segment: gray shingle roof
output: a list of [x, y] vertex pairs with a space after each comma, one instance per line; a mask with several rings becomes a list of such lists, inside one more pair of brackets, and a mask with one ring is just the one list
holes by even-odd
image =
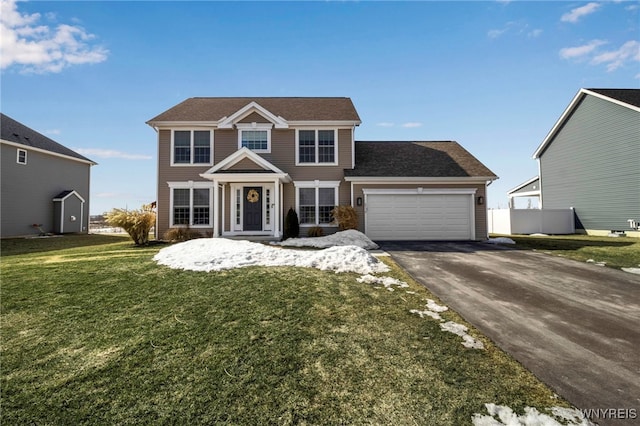
[[345, 169], [345, 176], [350, 177], [449, 177], [473, 177], [498, 178], [495, 174], [455, 141], [396, 142], [392, 141], [386, 142], [355, 141], [355, 170]]
[[32, 147], [75, 158], [96, 164], [93, 161], [26, 126], [0, 112], [0, 127], [1, 139], [23, 145], [26, 147]]
[[164, 112], [152, 119], [147, 123], [166, 121], [218, 121], [225, 117], [229, 117], [240, 109], [254, 101], [268, 111], [289, 121], [361, 121], [350, 98], [344, 97], [194, 97], [186, 100]]
[[640, 89], [586, 89], [591, 91], [628, 104], [636, 107], [640, 107]]

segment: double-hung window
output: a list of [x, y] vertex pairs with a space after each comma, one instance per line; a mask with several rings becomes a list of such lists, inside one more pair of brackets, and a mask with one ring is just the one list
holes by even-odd
[[172, 164], [212, 164], [212, 135], [210, 130], [173, 130], [173, 151]]
[[311, 182], [296, 182], [298, 211], [299, 213], [299, 221], [301, 225], [328, 225], [332, 223], [332, 219], [331, 212], [338, 203], [338, 192], [339, 182], [330, 182], [315, 181]]
[[171, 190], [171, 226], [207, 226], [211, 224], [211, 188], [187, 188], [173, 187]]
[[26, 165], [27, 163], [27, 151], [22, 149], [17, 149], [17, 163], [20, 164]]
[[331, 129], [329, 130], [298, 130], [297, 135], [297, 164], [329, 164], [333, 165], [337, 164], [337, 143], [336, 130]]

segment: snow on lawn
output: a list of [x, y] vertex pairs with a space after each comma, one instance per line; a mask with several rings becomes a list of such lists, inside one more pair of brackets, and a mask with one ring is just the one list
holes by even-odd
[[463, 338], [462, 345], [468, 348], [477, 349], [484, 349], [484, 346], [482, 342], [478, 340], [467, 334], [468, 328], [461, 324], [451, 321], [444, 323], [439, 325], [443, 331], [448, 331], [459, 336]]
[[430, 317], [441, 322], [440, 326], [441, 330], [450, 332], [463, 338], [462, 346], [463, 345], [468, 348], [475, 349], [484, 349], [484, 346], [482, 342], [472, 337], [467, 333], [468, 329], [467, 327], [461, 324], [451, 321], [443, 323], [444, 319], [439, 314], [448, 310], [448, 307], [439, 305], [430, 299], [427, 299], [426, 309], [421, 311], [421, 310], [414, 309], [410, 310], [410, 313], [418, 314], [421, 318]]
[[627, 268], [622, 268], [623, 271], [630, 273], [636, 274], [640, 274], [640, 267], [637, 268], [631, 267]]
[[355, 246], [338, 246], [316, 251], [285, 249], [247, 241], [237, 241], [220, 238], [206, 238], [191, 240], [164, 248], [154, 256], [154, 260], [158, 263], [172, 268], [196, 271], [215, 271], [252, 266], [292, 266], [316, 268], [322, 270], [332, 270], [336, 272], [353, 272], [361, 274], [375, 274], [389, 271], [388, 266], [369, 254], [365, 249]]
[[365, 274], [356, 280], [361, 283], [374, 284], [379, 284], [383, 285], [386, 289], [390, 291], [394, 291], [393, 285], [402, 288], [409, 287], [408, 283], [391, 277], [377, 277], [369, 274]]
[[291, 238], [284, 241], [271, 243], [275, 245], [295, 247], [304, 247], [325, 248], [337, 246], [346, 246], [350, 245], [359, 247], [370, 250], [379, 248], [380, 247], [362, 233], [356, 230], [345, 230], [328, 236], [307, 238]]
[[472, 419], [473, 426], [496, 426], [507, 425], [512, 426], [525, 425], [548, 426], [575, 425], [573, 426], [593, 426], [594, 424], [583, 415], [579, 410], [560, 407], [552, 407], [551, 412], [553, 416], [539, 412], [536, 408], [528, 407], [524, 407], [524, 415], [517, 415], [510, 407], [493, 404], [484, 404], [489, 415], [475, 414]]
[[515, 241], [509, 238], [505, 237], [499, 237], [495, 238], [490, 238], [485, 242], [492, 244], [516, 244]]

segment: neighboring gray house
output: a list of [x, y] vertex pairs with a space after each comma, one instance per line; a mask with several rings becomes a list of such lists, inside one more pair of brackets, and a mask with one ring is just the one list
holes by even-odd
[[576, 230], [590, 234], [607, 234], [612, 231], [626, 231], [632, 235], [640, 234], [631, 230], [630, 221], [640, 222], [640, 89], [581, 89], [574, 98], [535, 152], [533, 157], [539, 162], [539, 180], [534, 179], [509, 192], [509, 196], [539, 196], [541, 209], [575, 209]]
[[88, 233], [90, 173], [90, 167], [96, 163], [5, 115], [0, 113], [0, 126], [1, 130], [0, 147], [1, 172], [0, 187], [1, 200], [0, 211], [0, 238], [35, 235], [42, 233]]

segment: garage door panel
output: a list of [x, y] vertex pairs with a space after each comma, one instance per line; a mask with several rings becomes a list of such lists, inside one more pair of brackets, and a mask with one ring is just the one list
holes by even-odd
[[396, 239], [417, 240], [466, 240], [473, 239], [472, 230], [472, 207], [473, 197], [467, 194], [371, 194], [367, 195], [366, 226], [366, 233], [371, 239], [386, 240]]

